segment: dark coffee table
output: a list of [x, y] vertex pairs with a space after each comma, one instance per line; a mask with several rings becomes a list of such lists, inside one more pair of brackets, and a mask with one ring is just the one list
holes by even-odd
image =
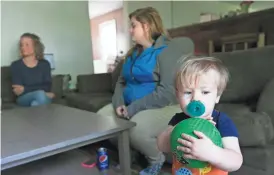
[[60, 153], [64, 152], [90, 144], [103, 140], [118, 136], [119, 144], [119, 156], [122, 174], [128, 175], [131, 174], [130, 163], [129, 134], [129, 129], [135, 126], [137, 124], [126, 120], [105, 116], [101, 116], [97, 114], [56, 104], [51, 104], [51, 105], [27, 108], [18, 108], [10, 110], [2, 111], [2, 122], [1, 127], [2, 135], [1, 170], [3, 170], [37, 160]]

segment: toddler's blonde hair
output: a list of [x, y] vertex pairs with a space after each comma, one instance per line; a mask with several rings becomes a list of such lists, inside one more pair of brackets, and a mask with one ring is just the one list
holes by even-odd
[[215, 70], [219, 75], [217, 79], [218, 96], [219, 95], [221, 95], [225, 89], [229, 79], [229, 73], [227, 69], [224, 65], [221, 60], [213, 57], [199, 56], [186, 56], [188, 57], [183, 57], [180, 61], [181, 63], [179, 68], [176, 73], [175, 80], [175, 87], [177, 91], [181, 92], [184, 87], [189, 87], [192, 83], [193, 80], [197, 80], [198, 77], [207, 72], [210, 70]]

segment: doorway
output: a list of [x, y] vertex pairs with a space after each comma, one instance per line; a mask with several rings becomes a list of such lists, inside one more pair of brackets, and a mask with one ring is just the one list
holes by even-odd
[[91, 29], [92, 47], [92, 54], [94, 66], [94, 73], [104, 73], [113, 71], [115, 62], [118, 58], [119, 61], [125, 54], [129, 47], [127, 40], [128, 36], [125, 23], [123, 12], [123, 1], [89, 1], [89, 12]]

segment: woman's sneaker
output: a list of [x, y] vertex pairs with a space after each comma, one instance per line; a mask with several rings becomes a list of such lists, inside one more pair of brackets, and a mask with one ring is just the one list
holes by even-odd
[[154, 164], [139, 172], [139, 175], [159, 175], [162, 167], [163, 165], [163, 163], [156, 163], [158, 164]]

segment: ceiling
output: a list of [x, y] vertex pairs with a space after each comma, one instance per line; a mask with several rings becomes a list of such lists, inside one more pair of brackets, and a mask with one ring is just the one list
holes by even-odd
[[110, 1], [104, 0], [89, 0], [89, 15], [90, 19], [107, 13], [123, 7], [123, 1], [121, 0]]

